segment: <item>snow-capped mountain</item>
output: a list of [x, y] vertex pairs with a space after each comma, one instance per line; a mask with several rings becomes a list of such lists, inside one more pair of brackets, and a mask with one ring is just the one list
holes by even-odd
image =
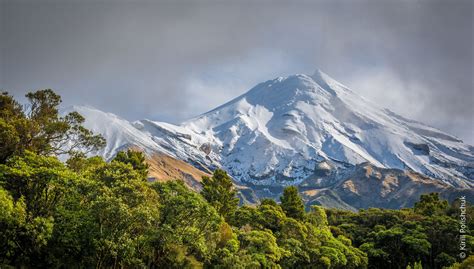
[[225, 104], [197, 117], [176, 125], [148, 120], [129, 122], [111, 114], [87, 107], [73, 107], [86, 118], [86, 127], [104, 135], [107, 140], [107, 146], [100, 154], [109, 159], [119, 150], [129, 146], [139, 146], [149, 153], [160, 152], [192, 164], [201, 169], [223, 167], [237, 182], [270, 186], [294, 185], [316, 176], [321, 165], [330, 165], [336, 170], [352, 165], [368, 162], [376, 167], [410, 170], [438, 179], [455, 187], [470, 188], [474, 186], [474, 147], [464, 143], [459, 139], [427, 125], [404, 118], [365, 99], [320, 71], [312, 75], [297, 75], [276, 78], [259, 84], [244, 94]]

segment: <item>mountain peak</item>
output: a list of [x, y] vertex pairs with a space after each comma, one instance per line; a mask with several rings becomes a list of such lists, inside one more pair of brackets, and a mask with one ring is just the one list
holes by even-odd
[[299, 102], [308, 102], [314, 104], [320, 101], [319, 100], [328, 99], [336, 95], [336, 92], [325, 80], [321, 79], [316, 80], [311, 76], [304, 74], [298, 74], [285, 77], [279, 77], [259, 84], [251, 89], [243, 95], [236, 99], [245, 99], [250, 105], [260, 105], [272, 110], [284, 106], [290, 106]]
[[[368, 162], [377, 167], [410, 170], [444, 181], [454, 186], [463, 187], [474, 187], [474, 171], [469, 167], [474, 167], [474, 148], [467, 145], [436, 129], [420, 123], [406, 119], [370, 103], [318, 69], [312, 76], [301, 74], [278, 78], [260, 83], [241, 96], [202, 115], [184, 122], [178, 126], [158, 122], [146, 121], [130, 124], [123, 120], [107, 116], [97, 124], [85, 121], [94, 131], [106, 134], [109, 143], [104, 156], [112, 156], [109, 152], [119, 149], [125, 144], [139, 144], [150, 151], [159, 151], [189, 162], [198, 167], [222, 167], [237, 181], [260, 185], [295, 185], [315, 175], [315, 170], [320, 162], [327, 161], [340, 166], [355, 165]], [[106, 123], [106, 117], [114, 124]]]

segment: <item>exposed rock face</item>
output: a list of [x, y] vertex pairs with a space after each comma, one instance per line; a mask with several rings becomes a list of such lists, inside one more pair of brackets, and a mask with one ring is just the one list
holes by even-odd
[[420, 143], [416, 144], [418, 143], [406, 142], [408, 141], [404, 142], [405, 145], [412, 149], [413, 153], [417, 155], [428, 155], [430, 154], [430, 150], [428, 144]]
[[320, 162], [316, 165], [314, 173], [314, 176], [321, 177], [325, 177], [330, 175], [331, 174], [331, 170], [335, 167], [332, 167], [327, 161], [323, 161], [321, 162]]
[[[465, 195], [469, 202], [474, 203], [474, 190], [470, 189], [458, 189], [447, 184], [412, 171], [395, 169], [388, 169], [376, 167], [369, 163], [365, 163], [349, 167], [338, 168], [336, 164], [329, 162], [322, 167], [332, 166], [330, 173], [320, 178], [315, 177], [309, 178], [301, 183], [298, 187], [307, 206], [315, 204], [331, 208], [337, 208], [349, 210], [355, 210], [373, 207], [390, 208], [397, 208], [412, 207], [422, 194], [437, 192], [445, 199], [452, 201], [460, 196]], [[253, 192], [244, 194], [250, 196], [256, 196], [260, 198], [269, 198], [278, 199], [281, 195], [283, 187], [271, 187], [255, 186], [249, 185]]]
[[465, 194], [469, 201], [474, 203], [474, 190], [470, 189], [457, 189], [447, 184], [430, 178], [412, 171], [405, 171], [397, 169], [385, 169], [376, 167], [366, 162], [365, 164], [357, 165], [352, 169], [344, 174], [337, 183], [329, 187], [320, 189], [308, 187], [302, 187], [302, 192], [308, 204], [320, 204], [329, 207], [334, 207], [347, 209], [351, 208], [356, 209], [373, 207], [394, 208], [412, 207], [422, 193], [438, 192], [444, 199], [453, 200]]
[[208, 155], [210, 154], [212, 150], [211, 145], [210, 143], [205, 143], [201, 145], [200, 150], [204, 152], [207, 156]]

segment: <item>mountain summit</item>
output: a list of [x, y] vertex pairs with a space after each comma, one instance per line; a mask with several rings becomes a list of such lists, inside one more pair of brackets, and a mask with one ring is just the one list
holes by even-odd
[[378, 168], [411, 171], [436, 179], [453, 187], [470, 188], [474, 186], [474, 148], [455, 137], [422, 123], [404, 118], [361, 97], [345, 86], [318, 70], [311, 76], [301, 74], [277, 78], [258, 84], [246, 93], [206, 113], [177, 125], [149, 120], [142, 120], [131, 123], [116, 116], [86, 107], [73, 108], [86, 117], [86, 127], [103, 134], [109, 143], [100, 154], [109, 159], [119, 150], [131, 146], [139, 146], [149, 153], [159, 152], [187, 162], [202, 170], [223, 167], [237, 182], [262, 186], [282, 186], [299, 184], [309, 179], [319, 178], [320, 182], [337, 180], [338, 176], [320, 177], [321, 168], [330, 168], [337, 172], [353, 166], [368, 163]]

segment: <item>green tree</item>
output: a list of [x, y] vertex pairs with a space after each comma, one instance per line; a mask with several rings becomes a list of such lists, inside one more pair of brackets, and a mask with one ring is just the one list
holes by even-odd
[[[22, 255], [21, 249], [24, 239], [22, 235], [26, 229], [26, 209], [23, 200], [14, 201], [10, 194], [4, 189], [0, 188], [0, 264], [11, 264], [23, 258]], [[47, 235], [41, 235], [47, 238]], [[22, 230], [22, 234], [18, 233]]]
[[12, 96], [5, 92], [0, 95], [0, 142], [0, 163], [4, 163], [8, 158], [16, 154], [21, 154], [28, 150], [40, 154], [48, 155], [71, 154], [79, 150], [84, 151], [91, 151], [99, 149], [105, 145], [105, 140], [99, 135], [95, 135], [89, 130], [83, 127], [84, 118], [78, 112], [72, 112], [64, 116], [60, 116], [58, 107], [61, 102], [61, 97], [51, 90], [47, 89], [29, 93], [26, 96], [29, 103], [24, 109]]
[[[8, 231], [10, 235], [8, 242], [13, 242], [11, 250], [7, 251], [11, 264], [18, 266], [48, 266], [49, 262], [47, 259], [48, 253], [47, 245], [53, 234], [55, 212], [58, 205], [61, 204], [72, 182], [76, 179], [75, 175], [66, 168], [57, 158], [53, 157], [40, 156], [28, 151], [22, 157], [16, 156], [9, 159], [6, 164], [0, 164], [0, 184], [8, 193], [7, 197], [11, 197], [16, 214], [10, 215], [15, 217], [10, 223]], [[8, 209], [10, 204], [7, 200], [6, 204]]]
[[304, 204], [300, 196], [299, 195], [297, 187], [293, 186], [289, 186], [284, 189], [283, 194], [280, 198], [281, 203], [281, 207], [288, 217], [290, 217], [301, 220], [304, 219], [305, 215], [305, 209]]
[[[292, 218], [286, 218], [282, 224], [281, 231], [277, 232], [278, 236], [278, 244], [287, 251], [287, 255], [282, 258], [281, 264], [286, 268], [295, 268], [307, 266], [312, 263], [311, 256], [313, 250], [312, 247], [320, 244], [320, 240], [315, 240], [313, 246], [309, 240], [312, 236], [308, 234], [311, 232], [306, 225]], [[312, 239], [316, 239], [315, 235]]]
[[67, 167], [73, 171], [80, 174], [97, 168], [105, 164], [105, 162], [103, 158], [99, 156], [95, 156], [87, 158], [86, 156], [87, 155], [82, 152], [77, 152], [70, 156], [70, 157], [66, 162]]
[[441, 253], [437, 255], [434, 262], [440, 268], [448, 267], [456, 262], [456, 259], [453, 257], [443, 252], [441, 252]]
[[152, 234], [151, 241], [154, 250], [153, 259], [153, 264], [159, 268], [181, 268], [193, 265], [200, 266], [205, 262], [211, 259], [212, 255], [218, 244], [226, 244], [232, 236], [221, 235], [228, 232], [222, 231], [222, 222], [221, 218], [216, 211], [203, 197], [187, 188], [182, 181], [170, 181], [165, 183], [156, 183], [152, 186], [159, 196], [160, 219]]
[[238, 228], [242, 228], [244, 226], [251, 226], [255, 228], [260, 229], [262, 228], [261, 223], [262, 223], [260, 211], [254, 206], [247, 205], [243, 205], [237, 209], [235, 213], [229, 222], [233, 226]]
[[8, 160], [6, 164], [0, 164], [0, 183], [4, 188], [10, 192], [15, 201], [23, 198], [30, 216], [34, 218], [39, 216], [42, 217], [52, 216], [55, 208], [65, 194], [67, 188], [71, 181], [75, 180], [75, 174], [68, 170], [66, 166], [54, 157], [42, 156], [28, 151], [22, 156], [15, 156]]
[[278, 262], [285, 254], [285, 250], [279, 247], [275, 238], [271, 231], [267, 230], [255, 230], [251, 231], [244, 231], [239, 235], [239, 239], [241, 246], [240, 255], [245, 259], [249, 259], [244, 256], [249, 256], [251, 261], [250, 268], [279, 268]]
[[233, 183], [231, 179], [225, 171], [220, 169], [216, 169], [213, 174], [211, 178], [204, 176], [202, 182], [202, 189], [201, 194], [219, 213], [222, 216], [228, 221], [234, 214], [237, 208], [239, 203], [239, 199], [237, 196], [237, 192], [234, 187]]
[[144, 153], [139, 151], [136, 151], [129, 149], [126, 151], [119, 151], [113, 160], [113, 162], [120, 162], [129, 164], [133, 167], [135, 171], [139, 173], [143, 179], [147, 179], [149, 165], [146, 163], [146, 159]]
[[457, 220], [446, 216], [435, 215], [431, 217], [426, 218], [421, 221], [421, 224], [424, 228], [426, 234], [431, 245], [429, 258], [425, 265], [428, 265], [432, 267], [450, 266], [454, 261], [453, 260], [458, 254], [459, 242], [453, 239], [459, 237], [459, 224]]
[[414, 210], [415, 212], [426, 216], [441, 215], [445, 213], [449, 206], [448, 202], [445, 200], [441, 200], [438, 193], [432, 193], [428, 194], [422, 194], [420, 197], [420, 201], [416, 202], [414, 206]]
[[323, 208], [319, 206], [311, 206], [311, 209], [308, 215], [308, 221], [315, 225], [317, 227], [328, 227], [328, 221], [326, 213], [324, 209], [325, 208]]
[[387, 263], [392, 266], [388, 268], [398, 268], [405, 267], [410, 262], [415, 262], [429, 254], [429, 250], [431, 246], [427, 239], [426, 235], [419, 231], [414, 227], [407, 229], [398, 225], [386, 230], [385, 227], [379, 226], [376, 231], [369, 233], [370, 239], [368, 243], [364, 243], [361, 247], [362, 250], [367, 252], [369, 256], [369, 260], [372, 268], [379, 268]]
[[258, 217], [252, 220], [248, 224], [254, 223], [258, 223], [260, 227], [271, 230], [274, 233], [282, 229], [282, 223], [286, 220], [286, 216], [281, 207], [272, 200], [274, 202], [269, 202], [265, 200], [258, 206]]
[[90, 168], [80, 171], [81, 179], [74, 182], [73, 188], [75, 192], [70, 192], [66, 200], [58, 209], [55, 217], [58, 226], [51, 241], [53, 246], [50, 252], [59, 257], [56, 263], [67, 267], [67, 261], [86, 267], [106, 268], [115, 267], [142, 267], [146, 265], [152, 249], [149, 236], [159, 223], [159, 203], [158, 194], [143, 179], [139, 171], [135, 170], [131, 164], [117, 162], [103, 163], [96, 163]]

